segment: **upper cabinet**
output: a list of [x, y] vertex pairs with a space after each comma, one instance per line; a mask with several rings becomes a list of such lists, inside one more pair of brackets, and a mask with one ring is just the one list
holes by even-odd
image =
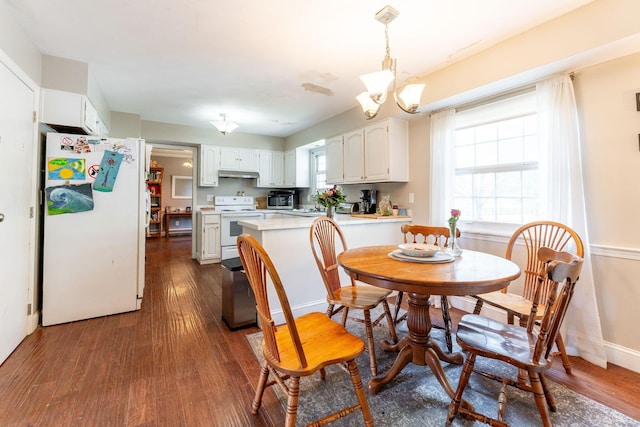
[[209, 186], [218, 186], [218, 173], [220, 162], [220, 147], [201, 145], [200, 150], [199, 175], [199, 185], [204, 187]]
[[50, 89], [42, 89], [41, 94], [41, 106], [40, 121], [61, 132], [81, 132], [89, 135], [106, 136], [108, 133], [108, 129], [89, 100], [86, 95]]
[[284, 153], [279, 151], [263, 150], [259, 150], [259, 176], [257, 180], [257, 187], [282, 187], [284, 182]]
[[284, 152], [284, 187], [306, 188], [309, 187], [310, 175], [310, 161], [309, 150], [300, 148], [298, 148]]
[[338, 136], [326, 139], [325, 145], [326, 161], [326, 179], [328, 183], [336, 184], [340, 184], [344, 182], [343, 150], [343, 135]]
[[[339, 151], [339, 137], [330, 138], [327, 143], [327, 182], [332, 184], [343, 183], [405, 182], [409, 180], [408, 162], [409, 164], [408, 122], [400, 119], [390, 118], [358, 130], [344, 134], [342, 138], [342, 152]], [[339, 173], [340, 163], [343, 167], [342, 180], [340, 180]]]
[[223, 170], [259, 172], [259, 159], [258, 150], [228, 147], [220, 147], [220, 169]]

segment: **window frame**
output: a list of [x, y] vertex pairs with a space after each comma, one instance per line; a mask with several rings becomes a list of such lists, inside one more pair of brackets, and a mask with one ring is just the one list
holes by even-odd
[[[514, 94], [490, 100], [481, 104], [475, 104], [465, 109], [460, 108], [456, 113], [456, 124], [455, 129], [456, 135], [461, 131], [490, 124], [495, 124], [515, 119], [537, 116], [537, 109], [535, 88]], [[485, 165], [456, 167], [453, 177], [454, 181], [454, 198], [467, 197], [455, 192], [456, 182], [461, 175], [470, 175], [473, 184], [473, 177], [482, 174], [493, 173], [522, 172], [535, 170], [540, 171], [540, 142], [538, 136], [538, 125], [536, 120], [535, 136], [537, 152], [536, 159], [529, 159], [524, 152], [522, 161], [500, 163], [499, 158], [496, 157], [496, 163]], [[521, 223], [489, 221], [465, 218], [463, 214], [459, 222], [469, 231], [476, 230], [485, 232], [490, 229], [492, 234], [510, 233], [522, 224]], [[521, 209], [527, 198], [523, 192], [517, 197], [521, 203], [521, 208], [518, 213], [522, 221], [534, 220], [534, 217], [526, 217], [526, 209]], [[532, 137], [524, 130], [515, 137], [522, 139], [521, 144], [526, 144], [526, 139]], [[481, 197], [477, 191], [472, 188], [470, 203], [474, 204]], [[496, 134], [494, 139], [488, 141], [497, 144], [495, 149], [499, 150], [501, 140], [500, 135]], [[474, 143], [465, 146], [474, 146], [474, 164], [477, 160], [475, 149], [480, 141], [474, 138]], [[490, 198], [497, 203], [501, 197], [494, 193]], [[456, 142], [454, 150], [457, 156], [459, 146]], [[542, 191], [538, 190], [537, 198], [541, 196]], [[513, 105], [517, 105], [518, 109], [513, 109]], [[521, 149], [525, 150], [526, 146], [522, 145]], [[539, 199], [535, 203], [542, 203]], [[496, 211], [496, 218], [500, 215]], [[463, 206], [457, 206], [460, 210]], [[499, 151], [495, 152], [498, 157]]]

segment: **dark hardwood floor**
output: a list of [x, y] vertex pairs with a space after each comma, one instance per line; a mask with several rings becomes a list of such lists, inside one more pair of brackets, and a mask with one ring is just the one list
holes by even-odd
[[[191, 241], [189, 237], [147, 240], [146, 288], [141, 311], [133, 312], [38, 329], [24, 340], [8, 359], [0, 366], [0, 426], [268, 426], [281, 426], [284, 422], [284, 414], [273, 392], [268, 389], [259, 415], [253, 416], [249, 410], [260, 368], [248, 345], [245, 335], [257, 331], [256, 327], [230, 332], [221, 320], [220, 265], [201, 266], [190, 259]], [[547, 376], [640, 421], [640, 374], [611, 365], [607, 371], [576, 358], [572, 358], [575, 374], [567, 376], [558, 360]], [[433, 311], [434, 322], [441, 321], [440, 312]], [[454, 323], [461, 314], [454, 313]]]

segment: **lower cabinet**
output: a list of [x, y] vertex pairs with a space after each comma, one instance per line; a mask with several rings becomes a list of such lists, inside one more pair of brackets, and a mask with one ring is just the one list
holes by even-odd
[[220, 262], [221, 250], [221, 241], [220, 218], [220, 214], [213, 214], [197, 212], [197, 230], [196, 239], [197, 259], [200, 264], [207, 264]]

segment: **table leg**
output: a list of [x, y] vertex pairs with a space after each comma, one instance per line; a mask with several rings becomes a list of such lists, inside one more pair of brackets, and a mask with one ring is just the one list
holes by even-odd
[[463, 357], [461, 353], [447, 354], [430, 338], [431, 324], [429, 313], [430, 304], [428, 295], [410, 293], [408, 299], [408, 315], [407, 320], [408, 336], [402, 338], [395, 346], [388, 343], [380, 343], [385, 351], [400, 351], [390, 370], [384, 377], [374, 378], [368, 383], [370, 394], [376, 394], [399, 373], [409, 362], [421, 366], [428, 365], [448, 395], [454, 398], [454, 392], [442, 367], [440, 360], [450, 363], [463, 364]]

